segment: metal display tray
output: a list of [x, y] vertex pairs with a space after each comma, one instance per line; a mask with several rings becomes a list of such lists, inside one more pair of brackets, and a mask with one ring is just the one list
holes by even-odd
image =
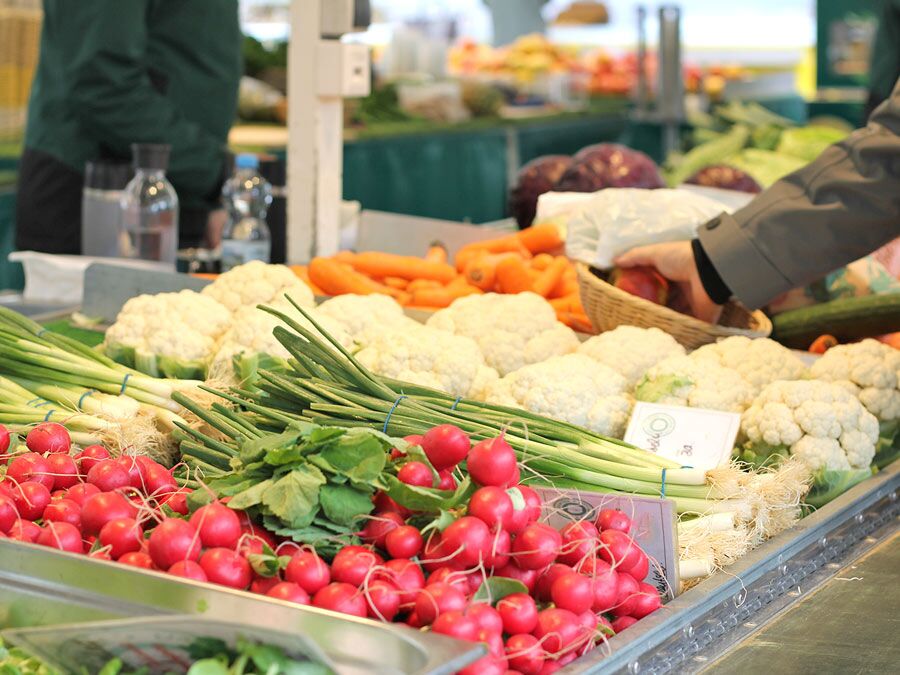
[[35, 545], [0, 539], [0, 628], [53, 625], [168, 614], [194, 614], [243, 623], [256, 628], [297, 632], [309, 638], [332, 660], [341, 675], [369, 673], [404, 673], [448, 675], [480, 657], [485, 651], [481, 646], [430, 633], [424, 633], [396, 624], [387, 624], [340, 615], [314, 608], [141, 569], [58, 551]]

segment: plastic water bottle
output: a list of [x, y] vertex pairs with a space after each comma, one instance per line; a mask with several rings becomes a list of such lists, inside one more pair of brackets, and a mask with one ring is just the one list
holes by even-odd
[[235, 173], [223, 186], [223, 198], [230, 217], [222, 238], [221, 253], [221, 266], [223, 272], [252, 260], [258, 260], [269, 263], [271, 254], [271, 235], [265, 220], [268, 209], [273, 200], [271, 186], [259, 173], [259, 162], [257, 156], [250, 154], [240, 154], [235, 159]]
[[134, 144], [132, 148], [135, 175], [127, 185], [121, 197], [122, 223], [119, 235], [119, 254], [123, 257], [155, 261], [175, 265], [178, 243], [178, 221], [179, 203], [177, 194], [165, 175], [169, 159], [170, 145]]

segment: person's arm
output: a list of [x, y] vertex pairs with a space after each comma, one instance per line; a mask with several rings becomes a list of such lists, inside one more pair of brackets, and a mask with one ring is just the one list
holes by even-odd
[[733, 295], [750, 308], [760, 307], [783, 292], [806, 284], [849, 262], [861, 258], [900, 234], [900, 85], [898, 81], [889, 99], [873, 113], [867, 126], [827, 149], [813, 162], [778, 181], [738, 212], [713, 219], [698, 231], [699, 244], [717, 274]]
[[[151, 82], [147, 52], [147, 22], [152, 0], [80, 0], [62, 7], [58, 14], [70, 27], [73, 47], [68, 72], [74, 84], [75, 111], [83, 129], [118, 155], [130, 157], [130, 145], [135, 142], [166, 143], [172, 145], [169, 176], [178, 189], [196, 197], [205, 197], [216, 193], [222, 178], [226, 150], [221, 141], [185, 116], [163, 95], [156, 90]], [[197, 31], [211, 29], [199, 25]]]
[[876, 107], [889, 97], [893, 83], [900, 77], [900, 0], [883, 0], [879, 17], [877, 30], [870, 54], [869, 81], [869, 100], [866, 107], [867, 114], [872, 112]]

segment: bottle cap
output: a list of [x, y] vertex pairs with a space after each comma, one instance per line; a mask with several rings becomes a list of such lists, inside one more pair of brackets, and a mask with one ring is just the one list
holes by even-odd
[[235, 161], [235, 165], [237, 169], [257, 169], [259, 166], [259, 158], [254, 154], [247, 153], [237, 154]]
[[171, 146], [167, 144], [132, 144], [133, 166], [137, 169], [152, 169], [164, 171], [168, 168]]
[[115, 191], [124, 189], [133, 175], [133, 170], [131, 164], [127, 162], [105, 160], [87, 161], [85, 167], [84, 188]]

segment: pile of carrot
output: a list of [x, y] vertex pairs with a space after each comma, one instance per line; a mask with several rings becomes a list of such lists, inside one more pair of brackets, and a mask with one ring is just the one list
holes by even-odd
[[505, 293], [534, 292], [546, 298], [554, 307], [560, 321], [579, 331], [594, 332], [581, 304], [575, 267], [562, 253], [563, 243], [555, 226], [546, 222], [505, 236], [469, 244], [460, 249], [454, 261], [449, 261], [446, 249], [438, 244], [432, 245], [423, 257], [406, 256], [377, 252], [342, 252], [330, 258], [314, 258], [308, 266], [293, 266], [294, 271], [319, 295], [327, 295], [383, 293], [392, 296], [404, 307], [433, 311], [450, 305], [455, 299], [466, 295], [490, 292]]

